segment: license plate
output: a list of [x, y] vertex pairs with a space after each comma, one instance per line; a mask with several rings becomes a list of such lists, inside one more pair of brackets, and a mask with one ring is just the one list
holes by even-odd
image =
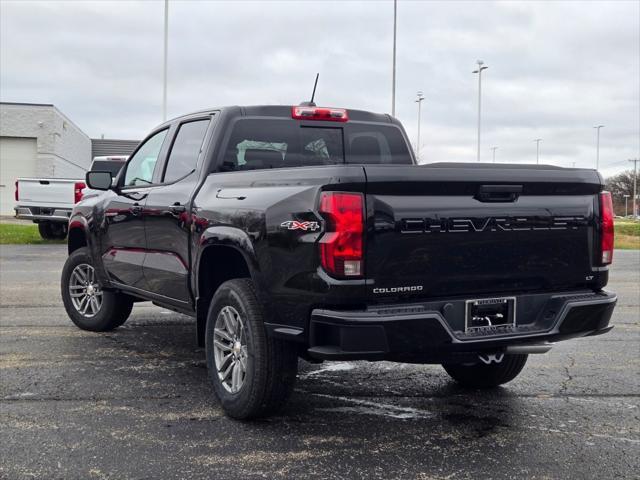
[[470, 299], [466, 301], [465, 318], [465, 332], [494, 331], [498, 333], [503, 330], [510, 330], [515, 326], [516, 316], [516, 297], [503, 297], [499, 298]]

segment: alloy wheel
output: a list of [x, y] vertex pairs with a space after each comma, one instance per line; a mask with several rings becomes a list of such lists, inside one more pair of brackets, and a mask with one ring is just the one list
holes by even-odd
[[103, 292], [98, 282], [97, 282], [94, 268], [88, 264], [79, 264], [73, 269], [69, 282], [69, 292], [74, 308], [82, 315], [89, 318], [95, 316], [100, 310], [102, 306], [103, 296]]
[[248, 360], [245, 326], [243, 319], [236, 309], [231, 306], [225, 306], [220, 311], [215, 322], [213, 344], [215, 364], [219, 379], [226, 390], [231, 393], [237, 393], [242, 387], [246, 376]]

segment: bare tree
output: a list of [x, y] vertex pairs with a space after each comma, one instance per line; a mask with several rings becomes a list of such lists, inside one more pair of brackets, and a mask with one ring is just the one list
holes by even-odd
[[631, 205], [631, 198], [633, 194], [634, 173], [633, 170], [628, 170], [606, 179], [606, 189], [612, 193], [615, 212], [621, 214], [625, 211], [625, 200], [624, 196], [628, 194], [629, 200], [629, 205]]

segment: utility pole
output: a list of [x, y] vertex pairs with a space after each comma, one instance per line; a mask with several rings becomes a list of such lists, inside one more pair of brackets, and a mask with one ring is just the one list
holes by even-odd
[[162, 116], [163, 122], [166, 121], [167, 115], [167, 71], [168, 49], [168, 0], [165, 0], [164, 9], [164, 52], [163, 75], [163, 95]]
[[397, 24], [397, 0], [394, 0], [394, 6], [393, 29], [393, 50], [392, 73], [392, 116], [396, 117], [395, 116], [396, 92], [396, 46]]
[[599, 160], [600, 140], [600, 129], [604, 127], [604, 125], [599, 125], [592, 127], [597, 130], [597, 135], [596, 156], [596, 170], [598, 170], [599, 166]]
[[633, 159], [629, 161], [634, 163], [634, 174], [633, 189], [632, 208], [632, 212], [634, 219], [638, 216], [637, 205], [637, 175], [638, 177], [637, 169], [637, 165], [640, 160], [638, 159]]
[[415, 101], [418, 105], [418, 115], [417, 134], [416, 155], [418, 162], [420, 159], [420, 137], [421, 115], [421, 104], [424, 99], [423, 91], [417, 91], [417, 98]]
[[491, 148], [492, 152], [492, 160], [494, 164], [495, 162], [495, 153], [498, 148], [499, 147], [493, 147]]
[[536, 142], [536, 164], [539, 164], [539, 144], [542, 139], [540, 138], [536, 139], [534, 139], [534, 142]]
[[627, 194], [628, 195], [623, 195], [623, 196], [625, 200], [625, 217], [629, 216], [628, 215], [628, 201], [629, 195]]
[[481, 60], [477, 60], [478, 68], [471, 73], [478, 73], [478, 121], [477, 144], [477, 161], [480, 162], [480, 152], [481, 122], [481, 86], [482, 70], [489, 68], [486, 66], [484, 66], [484, 62]]

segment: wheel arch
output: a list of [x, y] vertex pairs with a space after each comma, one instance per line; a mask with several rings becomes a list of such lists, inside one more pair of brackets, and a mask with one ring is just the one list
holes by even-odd
[[228, 227], [210, 228], [203, 233], [200, 239], [198, 252], [196, 258], [193, 283], [195, 292], [196, 304], [197, 338], [198, 346], [204, 346], [204, 338], [208, 311], [213, 297], [218, 288], [226, 281], [236, 278], [250, 278], [257, 287], [260, 283], [259, 278], [259, 268], [252, 242], [246, 233], [239, 229]]
[[69, 255], [80, 248], [84, 247], [88, 247], [88, 236], [85, 223], [78, 219], [74, 219], [69, 222], [68, 229], [68, 241], [67, 239], [68, 253]]

